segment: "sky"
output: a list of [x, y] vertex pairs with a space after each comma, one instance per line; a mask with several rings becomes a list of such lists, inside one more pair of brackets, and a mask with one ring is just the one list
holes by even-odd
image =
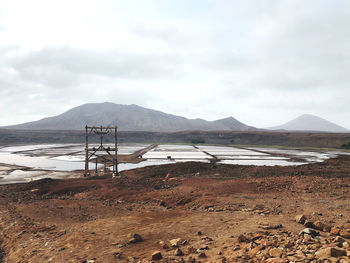
[[314, 114], [350, 129], [350, 1], [346, 0], [140, 0], [1, 0], [0, 8], [0, 126], [22, 123], [60, 114], [73, 107], [92, 102], [112, 102], [120, 104], [134, 104], [186, 117], [213, 120], [231, 116], [246, 124], [261, 128], [282, 124], [302, 114]]

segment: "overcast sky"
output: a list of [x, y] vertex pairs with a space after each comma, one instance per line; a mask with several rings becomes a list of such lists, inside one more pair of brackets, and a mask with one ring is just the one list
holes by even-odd
[[98, 0], [94, 1], [86, 0], [1, 0], [0, 8], [0, 125], [16, 124], [59, 114], [73, 107], [90, 102], [111, 102], [123, 104], [134, 104], [190, 118], [202, 118], [211, 120], [232, 116], [246, 124], [258, 127], [267, 127], [281, 124], [304, 113], [315, 114], [350, 129], [350, 1], [346, 0], [185, 0]]

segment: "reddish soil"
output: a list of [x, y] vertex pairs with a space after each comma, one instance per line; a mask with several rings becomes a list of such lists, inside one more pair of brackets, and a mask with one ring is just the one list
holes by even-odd
[[[319, 220], [330, 226], [342, 228], [350, 221], [350, 157], [340, 157], [322, 163], [312, 164], [296, 167], [270, 167], [238, 166], [196, 163], [183, 163], [142, 168], [123, 172], [118, 179], [102, 178], [74, 179], [56, 180], [46, 179], [25, 184], [9, 185], [0, 186], [0, 233], [1, 245], [0, 258], [6, 262], [150, 262], [153, 251], [159, 250], [164, 258], [159, 262], [257, 262], [248, 248], [249, 242], [236, 239], [242, 234], [248, 236], [263, 230], [266, 237], [296, 236], [306, 226], [296, 223], [294, 219], [297, 214], [304, 214], [312, 221]], [[174, 255], [176, 248], [160, 245], [158, 241], [163, 241], [170, 246], [169, 240], [181, 237], [180, 248], [185, 255], [179, 256]], [[143, 241], [130, 244], [130, 234], [140, 234]], [[287, 255], [283, 255], [276, 261], [269, 260], [265, 262], [287, 262]], [[298, 262], [319, 262], [314, 258]], [[275, 229], [265, 229], [279, 224], [283, 225]], [[326, 238], [330, 234], [322, 231], [321, 235]]]

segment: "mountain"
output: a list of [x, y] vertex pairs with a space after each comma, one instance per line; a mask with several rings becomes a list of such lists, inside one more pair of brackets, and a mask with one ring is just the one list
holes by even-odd
[[274, 127], [268, 129], [274, 130], [278, 130], [301, 131], [310, 131], [331, 132], [349, 132], [347, 129], [331, 122], [320, 117], [309, 114], [304, 114], [282, 125]]
[[158, 111], [141, 107], [136, 105], [124, 105], [105, 102], [107, 103], [91, 103], [82, 105], [71, 109], [57, 116], [45, 118], [40, 120], [17, 125], [8, 126], [3, 128], [24, 129], [46, 129], [69, 130], [82, 130], [86, 125], [93, 126], [99, 126], [118, 125], [118, 130], [129, 131], [149, 131], [170, 132], [190, 130], [202, 130], [206, 131], [221, 130], [239, 131], [256, 130], [254, 127], [248, 126], [231, 117], [224, 119], [213, 121], [208, 121], [201, 119], [189, 119], [179, 116], [173, 115]]

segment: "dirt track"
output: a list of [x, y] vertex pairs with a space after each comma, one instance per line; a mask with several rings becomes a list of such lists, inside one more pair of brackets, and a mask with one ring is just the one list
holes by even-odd
[[[183, 163], [138, 169], [124, 172], [120, 179], [77, 179], [55, 180], [46, 179], [26, 184], [1, 186], [0, 203], [0, 214], [1, 246], [4, 253], [3, 262], [149, 262], [153, 252], [159, 250], [163, 256], [162, 262], [257, 262], [265, 260], [269, 262], [289, 262], [286, 243], [282, 236], [288, 234], [288, 239], [296, 241], [299, 231], [306, 227], [294, 221], [296, 214], [305, 214], [311, 222], [318, 220], [329, 226], [343, 228], [350, 222], [350, 157], [340, 157], [325, 162], [297, 167], [270, 167], [236, 166], [195, 163]], [[257, 233], [264, 236], [256, 240], [257, 244], [275, 238], [285, 250], [279, 259], [271, 257], [268, 246], [260, 253], [264, 255], [261, 260], [257, 260], [260, 252], [255, 255], [251, 251], [256, 247], [248, 237]], [[176, 238], [182, 238], [178, 248], [185, 254], [181, 256], [175, 256], [176, 248], [171, 247], [169, 241]], [[141, 235], [143, 242], [129, 243], [132, 233]], [[317, 262], [318, 258], [314, 256], [307, 259], [305, 253], [305, 258], [297, 262]], [[320, 231], [323, 240], [333, 240], [328, 232]], [[347, 262], [344, 256], [337, 258], [335, 262]], [[243, 240], [241, 234], [249, 240]], [[159, 244], [163, 240], [167, 245]], [[283, 225], [270, 230], [279, 224]]]

